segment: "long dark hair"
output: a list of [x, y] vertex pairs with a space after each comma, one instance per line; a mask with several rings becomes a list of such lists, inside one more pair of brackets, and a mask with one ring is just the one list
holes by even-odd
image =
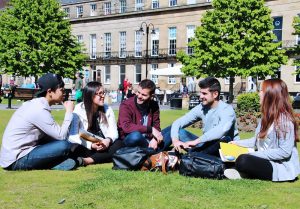
[[[262, 90], [264, 94], [261, 106], [262, 119], [260, 132], [259, 133], [259, 137], [264, 138], [267, 134], [269, 127], [274, 123], [275, 128], [279, 128], [279, 131], [286, 132], [286, 127], [282, 124], [282, 120], [289, 120], [293, 123], [294, 127], [295, 140], [298, 141], [298, 126], [295, 118], [293, 113], [293, 109], [289, 98], [288, 89], [285, 83], [280, 79], [269, 79], [262, 82]], [[279, 134], [277, 131], [277, 135]]]
[[99, 114], [99, 120], [101, 120], [101, 118], [106, 125], [107, 123], [107, 119], [105, 113], [104, 106], [98, 106], [98, 107], [95, 111], [93, 108], [93, 98], [95, 97], [97, 90], [98, 92], [101, 87], [102, 89], [102, 84], [96, 81], [91, 81], [93, 82], [90, 82], [84, 87], [83, 92], [83, 101], [85, 108], [87, 116], [88, 122], [88, 130], [91, 130], [93, 126], [93, 117], [95, 114]]

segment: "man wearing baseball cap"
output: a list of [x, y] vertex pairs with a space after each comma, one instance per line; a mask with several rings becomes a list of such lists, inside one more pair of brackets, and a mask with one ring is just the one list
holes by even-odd
[[51, 114], [51, 110], [50, 106], [59, 103], [63, 103], [64, 83], [60, 75], [49, 73], [44, 75], [37, 81], [40, 88], [36, 98], [26, 102], [13, 114], [3, 134], [2, 145], [0, 155], [0, 166], [7, 170], [22, 170], [45, 169], [71, 170], [76, 168], [76, 162], [69, 157], [74, 146], [66, 140], [69, 128], [73, 117], [72, 113], [74, 108], [73, 102], [67, 100], [64, 104], [66, 111], [64, 120], [62, 126], [59, 126], [54, 120]]

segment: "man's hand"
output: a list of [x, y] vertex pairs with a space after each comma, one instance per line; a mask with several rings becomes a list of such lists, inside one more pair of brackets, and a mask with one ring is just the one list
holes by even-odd
[[184, 148], [188, 148], [188, 145], [187, 147], [186, 143], [179, 141], [181, 140], [176, 139], [174, 140], [172, 140], [173, 145], [176, 150], [180, 152], [181, 152], [181, 149]]
[[74, 103], [71, 101], [65, 101], [63, 104], [66, 110], [66, 112], [70, 112], [68, 113], [73, 112], [74, 108]]
[[157, 149], [158, 143], [154, 138], [149, 142], [149, 143], [148, 147], [151, 148], [153, 148], [155, 151]]
[[156, 138], [158, 144], [159, 144], [163, 141], [163, 137], [161, 133], [162, 132], [159, 132], [156, 128], [152, 127], [152, 133], [155, 138]]
[[200, 143], [200, 139], [198, 137], [197, 139], [190, 141], [186, 142], [186, 145], [189, 147], [193, 147]]

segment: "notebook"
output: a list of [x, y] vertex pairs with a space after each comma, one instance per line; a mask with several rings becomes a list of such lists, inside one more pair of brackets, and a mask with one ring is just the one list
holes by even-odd
[[220, 148], [219, 150], [220, 156], [223, 162], [235, 162], [235, 161], [239, 155], [244, 154], [251, 153], [249, 152], [254, 152], [254, 149], [250, 148], [247, 148], [243, 147], [233, 144], [228, 143], [220, 142]]
[[81, 129], [79, 132], [79, 136], [83, 139], [94, 143], [98, 142], [102, 142], [103, 138], [88, 131]]

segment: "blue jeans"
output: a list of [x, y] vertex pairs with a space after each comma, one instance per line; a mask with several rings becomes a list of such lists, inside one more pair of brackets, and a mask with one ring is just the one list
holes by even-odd
[[[228, 142], [231, 141], [231, 138], [227, 136], [226, 136], [219, 140], [210, 141], [197, 144], [194, 148], [191, 149], [194, 151], [203, 152], [203, 153], [219, 156], [219, 151], [220, 147], [219, 143], [220, 141], [224, 142]], [[164, 139], [163, 142], [164, 143], [163, 150], [170, 150], [171, 148], [172, 141], [171, 136], [171, 126], [169, 126], [161, 131]], [[183, 142], [186, 142], [194, 140], [198, 138], [199, 137], [195, 135], [184, 129], [180, 129], [179, 132], [179, 140]]]
[[127, 147], [137, 147], [135, 146], [144, 147], [148, 147], [149, 143], [148, 139], [142, 134], [140, 132], [136, 131], [135, 131], [131, 133], [126, 136], [124, 140], [124, 145]]
[[50, 169], [64, 161], [68, 158], [71, 152], [71, 149], [73, 145], [69, 142], [65, 140], [54, 140], [49, 142], [42, 145], [40, 145], [33, 149], [33, 150], [23, 157], [19, 159], [10, 166], [9, 165], [8, 170], [22, 170], [45, 169]]

